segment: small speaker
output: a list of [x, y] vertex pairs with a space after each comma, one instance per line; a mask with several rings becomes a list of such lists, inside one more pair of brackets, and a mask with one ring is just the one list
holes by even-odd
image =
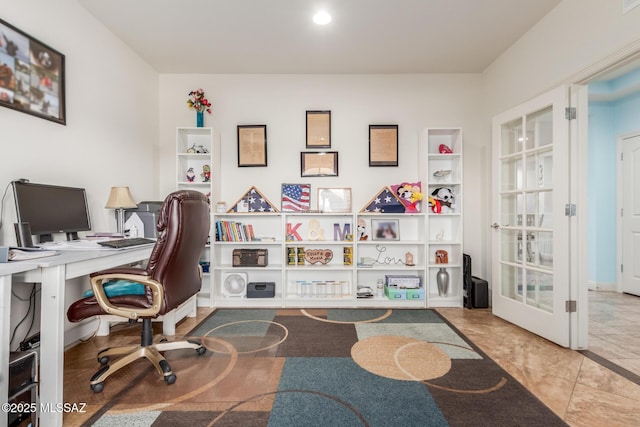
[[224, 297], [245, 297], [247, 293], [248, 274], [243, 272], [234, 272], [230, 273], [223, 273], [222, 293]]
[[28, 222], [22, 222], [18, 223], [14, 223], [15, 230], [16, 234], [17, 246], [20, 247], [33, 247], [32, 235], [30, 225]]

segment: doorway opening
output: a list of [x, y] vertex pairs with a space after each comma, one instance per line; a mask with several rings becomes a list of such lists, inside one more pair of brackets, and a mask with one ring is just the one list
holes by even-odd
[[[594, 77], [587, 82], [589, 95], [588, 154], [588, 242], [589, 327], [588, 352], [640, 377], [640, 338], [635, 338], [640, 319], [640, 297], [624, 294], [621, 280], [625, 247], [622, 243], [622, 224], [621, 199], [625, 197], [624, 180], [619, 173], [621, 166], [621, 137], [640, 132], [640, 60], [635, 59]], [[626, 264], [628, 273], [635, 266]]]

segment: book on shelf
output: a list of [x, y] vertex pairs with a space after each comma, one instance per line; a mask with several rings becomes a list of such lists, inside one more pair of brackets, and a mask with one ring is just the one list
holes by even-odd
[[215, 224], [216, 236], [216, 241], [225, 242], [245, 242], [257, 240], [253, 228], [252, 224], [244, 224], [239, 222], [223, 220], [217, 220]]

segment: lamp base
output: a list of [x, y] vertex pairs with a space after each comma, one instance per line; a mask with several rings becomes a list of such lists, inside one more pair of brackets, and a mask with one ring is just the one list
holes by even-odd
[[124, 237], [124, 223], [125, 225], [124, 216], [124, 209], [122, 208], [118, 208], [116, 209], [117, 215], [117, 233], [122, 234]]

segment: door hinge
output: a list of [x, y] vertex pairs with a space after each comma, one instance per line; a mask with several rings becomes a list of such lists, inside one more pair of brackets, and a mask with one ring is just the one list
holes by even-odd
[[573, 312], [577, 312], [577, 302], [574, 300], [566, 300], [565, 303], [566, 312], [572, 313]]
[[624, 208], [621, 208], [620, 213], [621, 211], [620, 216], [623, 217], [624, 213]]
[[624, 266], [622, 263], [620, 266], [620, 272], [623, 273], [624, 271]]
[[570, 216], [568, 217], [575, 216], [576, 216], [576, 205], [574, 204], [566, 204], [565, 207], [565, 216]]
[[574, 107], [566, 107], [565, 110], [565, 117], [567, 120], [571, 120], [576, 119], [576, 108]]
[[624, 152], [620, 153], [620, 160], [623, 161], [624, 159], [624, 153], [622, 153]]

